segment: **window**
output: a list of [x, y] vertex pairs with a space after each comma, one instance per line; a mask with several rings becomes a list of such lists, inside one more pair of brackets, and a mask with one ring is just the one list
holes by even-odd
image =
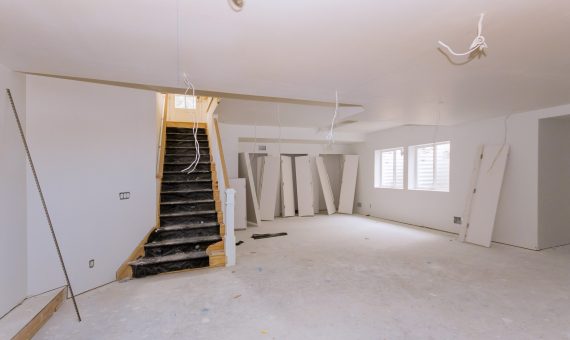
[[404, 148], [396, 148], [396, 149], [380, 150], [375, 150], [375, 187], [378, 188], [404, 189]]
[[450, 142], [441, 142], [441, 143], [418, 145], [409, 147], [409, 189], [418, 190], [449, 191], [450, 173]]
[[187, 95], [175, 95], [175, 108], [178, 109], [196, 109], [196, 98], [195, 96]]

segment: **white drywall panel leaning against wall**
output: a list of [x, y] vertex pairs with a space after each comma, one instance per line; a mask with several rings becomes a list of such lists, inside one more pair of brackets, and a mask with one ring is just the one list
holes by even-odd
[[475, 189], [475, 193], [472, 197], [469, 218], [465, 225], [467, 227], [465, 241], [471, 243], [487, 247], [490, 247], [494, 228], [497, 209], [500, 197], [503, 180], [509, 152], [509, 145], [485, 145], [483, 149], [483, 155], [477, 177]]
[[317, 156], [316, 159], [318, 172], [321, 185], [322, 191], [326, 205], [327, 212], [329, 215], [335, 213], [336, 211], [334, 200], [334, 196], [332, 190], [330, 180], [324, 162], [323, 158], [321, 156]]
[[292, 160], [292, 156], [281, 156], [281, 187], [282, 215], [284, 217], [288, 217], [295, 216], [295, 204], [294, 200], [295, 198], [293, 186]]
[[341, 186], [340, 192], [338, 212], [346, 214], [352, 214], [353, 210], [355, 194], [358, 167], [359, 155], [343, 155], [343, 166]]
[[263, 168], [261, 175], [261, 185], [260, 206], [261, 220], [274, 220], [275, 216], [275, 208], [277, 196], [277, 192], [279, 183], [280, 167], [279, 158], [274, 156], [263, 156]]
[[300, 157], [296, 157], [295, 161], [296, 169], [296, 176], [297, 192], [298, 210], [299, 216], [314, 216], [314, 205], [313, 182], [310, 158], [309, 156], [302, 156]]
[[[116, 271], [144, 236], [156, 223], [156, 153], [158, 149], [156, 96], [155, 92], [44, 77], [27, 76], [28, 136], [38, 173], [75, 292], [80, 293], [114, 280]], [[62, 285], [64, 281], [55, 251], [31, 177], [28, 176], [28, 231], [29, 293], [36, 294]], [[129, 200], [119, 200], [119, 192], [131, 192]], [[95, 261], [94, 269], [88, 265], [91, 259]]]
[[26, 124], [26, 110], [25, 99], [26, 95], [25, 76], [14, 72], [0, 65], [0, 217], [0, 259], [11, 259], [2, 263], [2, 273], [0, 277], [0, 318], [6, 313], [25, 298], [27, 294], [27, 265], [26, 190], [26, 173], [28, 166], [26, 159], [25, 152], [5, 89], [10, 87], [24, 128]]

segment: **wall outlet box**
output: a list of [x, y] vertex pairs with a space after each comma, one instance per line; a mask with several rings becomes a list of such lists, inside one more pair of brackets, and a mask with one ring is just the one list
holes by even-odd
[[120, 200], [130, 199], [130, 192], [120, 192], [119, 195]]
[[267, 149], [266, 145], [259, 145], [258, 148], [259, 151], [266, 151]]
[[89, 268], [94, 268], [95, 264], [95, 260], [94, 259], [90, 259], [92, 260], [89, 260]]
[[361, 208], [362, 207], [362, 203], [361, 202], [357, 202], [357, 207]]
[[454, 224], [462, 224], [462, 217], [454, 216]]

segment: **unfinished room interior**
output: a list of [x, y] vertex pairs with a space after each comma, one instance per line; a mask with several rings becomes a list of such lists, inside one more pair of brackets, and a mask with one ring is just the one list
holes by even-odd
[[570, 339], [570, 5], [568, 0], [446, 0], [430, 1], [218, 0], [28, 1], [0, 0], [0, 257], [4, 266], [0, 278], [0, 339], [548, 339]]

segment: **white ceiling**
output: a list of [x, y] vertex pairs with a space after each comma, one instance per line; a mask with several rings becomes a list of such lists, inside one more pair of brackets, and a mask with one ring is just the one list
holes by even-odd
[[[505, 114], [570, 103], [570, 1], [564, 0], [438, 0], [362, 1], [312, 0], [246, 0], [246, 7], [238, 13], [232, 11], [225, 0], [180, 0], [180, 54], [177, 53], [177, 2], [149, 0], [97, 1], [51, 0], [0, 0], [0, 62], [14, 70], [162, 86], [181, 87], [178, 73], [187, 72], [196, 86], [203, 90], [262, 96], [327, 101], [334, 101], [334, 91], [338, 89], [342, 103], [363, 105], [366, 110], [351, 117], [361, 123], [352, 126], [392, 126], [397, 123], [430, 124], [451, 124]], [[455, 65], [438, 50], [437, 41], [441, 39], [459, 51], [468, 47], [475, 35], [480, 12], [486, 12], [483, 33], [489, 46], [487, 56], [462, 65]], [[320, 126], [322, 121], [332, 118], [332, 112], [317, 108], [310, 110], [301, 105], [284, 109], [283, 121], [300, 126]], [[254, 104], [231, 101], [225, 107], [225, 118], [252, 125], [258, 114], [245, 114], [239, 110]], [[276, 110], [260, 101], [256, 112], [268, 110], [271, 116]]]

